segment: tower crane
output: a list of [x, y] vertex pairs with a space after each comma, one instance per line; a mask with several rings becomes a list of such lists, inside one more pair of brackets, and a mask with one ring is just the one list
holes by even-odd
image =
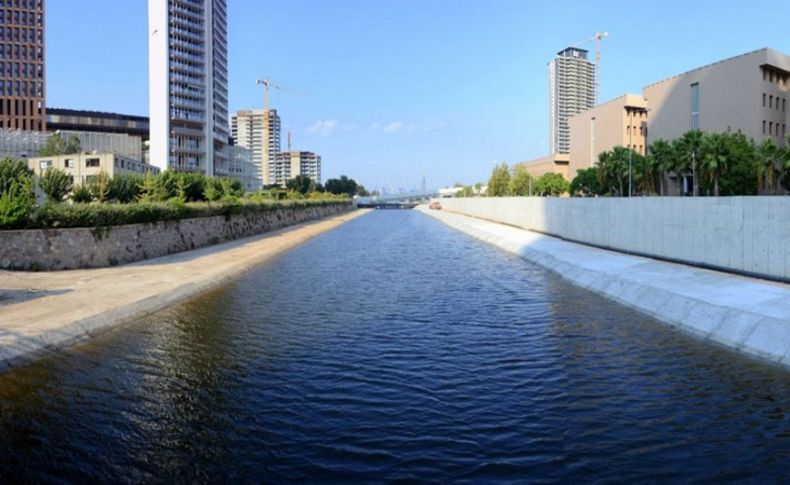
[[269, 108], [270, 88], [273, 88], [277, 90], [288, 92], [299, 95], [303, 95], [305, 94], [297, 90], [275, 84], [268, 77], [264, 77], [266, 78], [256, 80], [256, 85], [264, 85], [264, 112], [268, 112]]
[[[289, 92], [293, 94], [304, 95], [301, 91], [274, 84], [267, 75], [265, 78], [256, 80], [256, 85], [263, 85], [264, 89], [263, 134], [263, 146], [262, 148], [263, 154], [260, 173], [263, 184], [267, 185], [271, 183], [270, 176], [270, 164], [273, 157], [270, 152], [271, 120], [271, 115], [269, 105], [271, 88], [281, 91]], [[279, 131], [277, 134], [277, 146], [279, 146]], [[290, 133], [289, 135], [289, 152], [290, 150]]]
[[600, 45], [602, 40], [608, 37], [608, 32], [597, 32], [592, 36], [577, 42], [571, 45], [571, 47], [576, 47], [591, 42], [595, 42], [595, 93], [595, 102], [597, 105], [599, 98], [599, 85], [600, 83], [599, 78], [601, 54]]

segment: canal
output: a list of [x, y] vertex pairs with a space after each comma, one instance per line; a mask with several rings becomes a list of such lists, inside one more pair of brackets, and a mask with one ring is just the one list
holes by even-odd
[[90, 343], [0, 375], [0, 480], [31, 481], [202, 482], [209, 481], [306, 482], [419, 480], [488, 482], [663, 481], [790, 481], [790, 376], [785, 372], [699, 342], [649, 318], [566, 283], [557, 276], [454, 231], [416, 211], [375, 211], [301, 246], [221, 289], [100, 336]]

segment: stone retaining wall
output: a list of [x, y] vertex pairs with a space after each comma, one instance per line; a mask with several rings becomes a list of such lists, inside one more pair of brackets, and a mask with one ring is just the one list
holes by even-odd
[[333, 205], [299, 208], [282, 208], [258, 213], [167, 221], [151, 224], [138, 224], [98, 228], [79, 228], [0, 231], [0, 268], [15, 270], [60, 270], [114, 266], [189, 250], [278, 229], [292, 225], [315, 220], [352, 210], [353, 206], [349, 203], [338, 203]]
[[531, 197], [441, 199], [442, 206], [446, 210], [519, 227], [605, 248], [695, 265], [790, 281], [790, 196], [758, 196], [754, 197], [652, 197], [622, 198], [551, 198]]

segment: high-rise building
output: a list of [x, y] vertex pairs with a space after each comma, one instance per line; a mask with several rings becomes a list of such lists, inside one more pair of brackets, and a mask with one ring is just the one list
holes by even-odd
[[196, 171], [211, 175], [228, 175], [227, 142], [228, 138], [227, 35], [226, 0], [148, 0], [149, 24], [150, 162], [160, 168], [181, 171]]
[[44, 29], [45, 5], [44, 0], [0, 1], [0, 129], [17, 129], [27, 131], [45, 131], [45, 34]]
[[568, 119], [574, 115], [591, 108], [595, 105], [596, 77], [596, 65], [587, 58], [588, 51], [582, 49], [570, 47], [559, 52], [555, 58], [549, 63], [550, 99], [550, 153], [557, 153], [566, 154], [570, 152], [570, 134]]
[[271, 183], [285, 187], [287, 180], [291, 179], [299, 175], [306, 175], [319, 185], [321, 182], [321, 156], [308, 151], [291, 150], [293, 151], [280, 152], [275, 155], [270, 167]]
[[280, 118], [275, 109], [270, 109], [268, 113], [262, 110], [240, 110], [231, 117], [231, 134], [234, 144], [247, 148], [253, 152], [253, 163], [259, 168], [259, 177], [264, 185], [272, 184], [269, 170], [276, 154], [280, 152], [281, 128]]

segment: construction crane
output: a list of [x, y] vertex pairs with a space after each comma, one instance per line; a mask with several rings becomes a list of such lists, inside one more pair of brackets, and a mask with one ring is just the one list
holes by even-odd
[[277, 85], [271, 82], [271, 80], [267, 77], [265, 78], [256, 80], [256, 85], [264, 85], [264, 112], [268, 112], [269, 110], [270, 88], [273, 88], [277, 90], [288, 92], [299, 95], [304, 95], [305, 93], [289, 88]]
[[[263, 137], [262, 156], [260, 172], [262, 182], [265, 186], [271, 184], [270, 175], [270, 163], [273, 157], [270, 151], [270, 119], [271, 115], [269, 105], [271, 88], [278, 90], [300, 95], [305, 95], [302, 92], [289, 88], [277, 85], [271, 82], [268, 76], [264, 78], [256, 80], [256, 85], [264, 85], [264, 97], [263, 124]], [[290, 150], [290, 135], [289, 137], [289, 152]], [[277, 140], [277, 146], [279, 146], [279, 140]]]
[[600, 83], [599, 78], [601, 54], [600, 45], [602, 40], [608, 37], [608, 32], [596, 32], [594, 36], [579, 41], [571, 45], [571, 47], [576, 47], [591, 42], [595, 42], [595, 93], [595, 102], [597, 105], [599, 98], [599, 85]]

